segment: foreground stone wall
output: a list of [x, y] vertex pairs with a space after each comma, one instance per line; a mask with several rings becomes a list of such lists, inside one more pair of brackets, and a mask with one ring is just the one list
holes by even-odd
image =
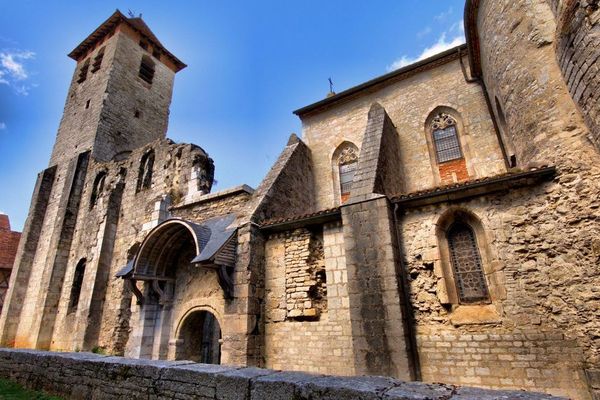
[[198, 364], [187, 361], [172, 362], [139, 360], [102, 356], [89, 353], [51, 353], [31, 351], [0, 349], [0, 377], [13, 380], [29, 388], [40, 389], [72, 399], [206, 399], [233, 400], [268, 399], [273, 400], [294, 399], [301, 400], [350, 399], [475, 400], [498, 400], [503, 399], [526, 400], [559, 399], [552, 396], [534, 393], [518, 392], [500, 392], [438, 384], [408, 383], [384, 377], [352, 377], [346, 378], [259, 369]]

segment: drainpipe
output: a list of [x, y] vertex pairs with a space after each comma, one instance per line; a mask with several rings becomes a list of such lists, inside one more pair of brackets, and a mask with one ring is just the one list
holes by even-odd
[[404, 307], [408, 340], [409, 340], [410, 350], [410, 354], [412, 363], [414, 378], [417, 381], [421, 381], [422, 379], [420, 362], [417, 345], [414, 312], [411, 304], [410, 289], [408, 282], [406, 267], [404, 261], [404, 257], [400, 235], [398, 216], [399, 207], [397, 203], [394, 206], [394, 226], [397, 241], [400, 272], [400, 278], [404, 300]]
[[459, 60], [465, 81], [468, 83], [475, 83], [481, 85], [484, 96], [489, 113], [491, 117], [495, 133], [500, 146], [505, 166], [507, 170], [511, 168], [511, 164], [506, 150], [506, 146], [502, 137], [492, 106], [485, 83], [481, 79], [477, 78], [469, 77], [466, 70], [463, 59], [462, 54], [462, 50], [459, 46], [458, 50], [458, 54]]

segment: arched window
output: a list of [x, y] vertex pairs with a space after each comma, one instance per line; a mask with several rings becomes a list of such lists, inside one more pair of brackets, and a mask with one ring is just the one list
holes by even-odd
[[479, 250], [475, 234], [472, 228], [465, 223], [460, 222], [456, 222], [449, 229], [447, 235], [448, 245], [450, 252], [450, 256], [456, 284], [459, 301], [463, 303], [489, 302], [489, 295], [485, 276], [483, 272], [481, 256]]
[[97, 204], [98, 199], [103, 193], [106, 176], [107, 175], [106, 171], [102, 171], [98, 173], [95, 179], [90, 199], [90, 210]]
[[350, 196], [352, 183], [358, 163], [358, 153], [354, 146], [348, 146], [342, 150], [339, 156], [338, 161], [339, 182], [341, 203], [347, 201]]
[[136, 191], [138, 192], [141, 190], [151, 187], [154, 159], [154, 151], [150, 150], [141, 158], [139, 171]]
[[86, 258], [82, 258], [78, 263], [75, 269], [71, 290], [68, 311], [70, 313], [76, 310], [78, 306], [85, 272], [86, 264]]
[[431, 127], [436, 156], [438, 163], [442, 163], [462, 158], [463, 157], [458, 137], [457, 126], [457, 122], [453, 117], [446, 113], [440, 113], [432, 120]]

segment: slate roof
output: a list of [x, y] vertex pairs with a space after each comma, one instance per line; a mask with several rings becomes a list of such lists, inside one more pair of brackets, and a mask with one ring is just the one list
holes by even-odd
[[[126, 278], [133, 274], [140, 274], [139, 268], [145, 268], [148, 258], [151, 254], [154, 246], [158, 245], [169, 237], [175, 234], [181, 234], [181, 225], [183, 225], [193, 232], [196, 249], [196, 257], [190, 262], [195, 263], [209, 261], [214, 258], [224, 245], [233, 237], [237, 230], [236, 227], [230, 229], [230, 225], [236, 220], [236, 214], [229, 214], [224, 216], [214, 218], [204, 221], [200, 224], [176, 218], [168, 219], [150, 231], [144, 240], [133, 260], [128, 263], [116, 274], [116, 277]], [[142, 275], [149, 276], [150, 271], [141, 271]], [[138, 266], [141, 262], [142, 266]]]

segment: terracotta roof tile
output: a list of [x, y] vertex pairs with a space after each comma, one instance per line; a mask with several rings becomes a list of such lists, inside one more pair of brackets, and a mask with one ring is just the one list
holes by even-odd
[[505, 173], [482, 178], [465, 181], [418, 191], [413, 192], [406, 194], [398, 194], [391, 197], [391, 201], [396, 201], [414, 198], [448, 191], [449, 190], [466, 188], [484, 183], [490, 183], [508, 178], [516, 178], [528, 175], [532, 172], [537, 171], [554, 170], [554, 167], [544, 165], [537, 167], [532, 167], [527, 170], [512, 171]]
[[291, 222], [323, 216], [333, 214], [340, 213], [340, 207], [331, 208], [322, 210], [316, 212], [293, 216], [288, 217], [274, 218], [265, 220], [260, 223], [261, 227], [263, 227], [280, 224]]

